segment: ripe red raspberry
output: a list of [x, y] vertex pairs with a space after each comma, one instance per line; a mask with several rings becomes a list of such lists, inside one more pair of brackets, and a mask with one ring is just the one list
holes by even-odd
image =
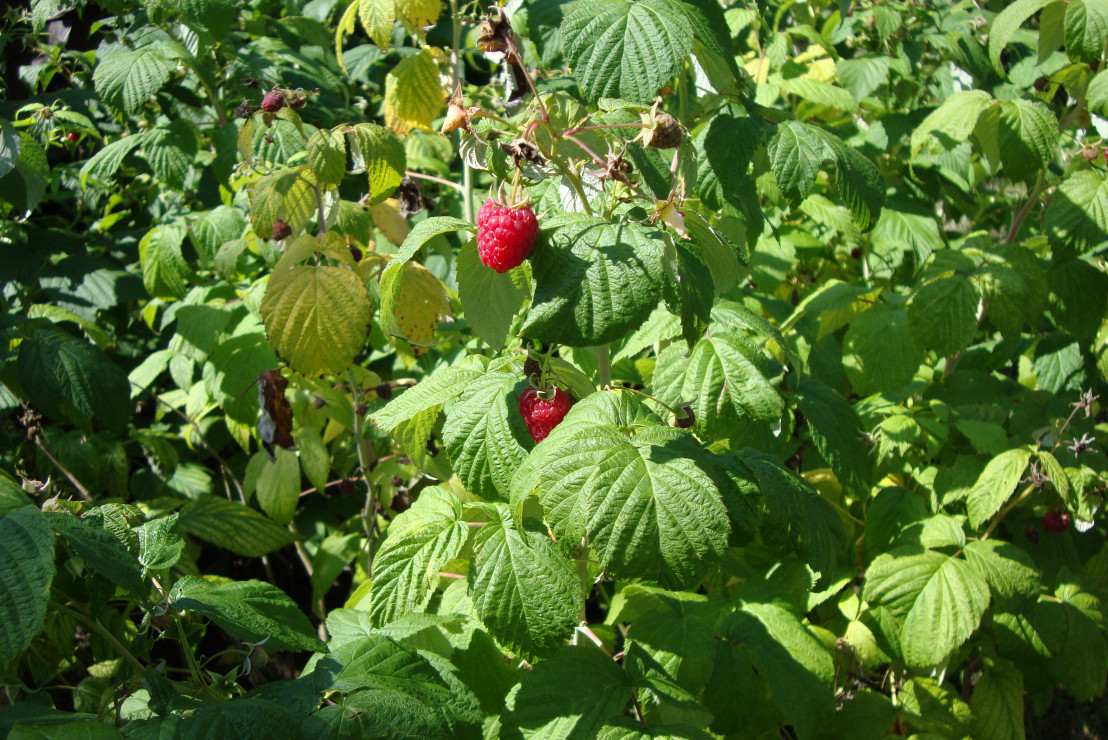
[[538, 228], [537, 220], [530, 207], [509, 208], [495, 199], [488, 199], [482, 206], [478, 215], [477, 243], [480, 258], [483, 263], [499, 273], [503, 273], [521, 264], [531, 253]]
[[79, 140], [79, 135], [74, 132], [70, 132], [66, 134], [67, 139], [71, 142], [75, 142]]
[[519, 400], [519, 411], [528, 428], [529, 433], [535, 442], [540, 442], [547, 437], [550, 433], [563, 419], [568, 412], [573, 403], [571, 396], [560, 388], [555, 389], [555, 394], [551, 399], [545, 400], [539, 397], [537, 391], [532, 387], [527, 387], [521, 394]]
[[1052, 510], [1045, 513], [1042, 520], [1042, 525], [1045, 530], [1049, 532], [1058, 533], [1067, 530], [1071, 523], [1071, 517], [1067, 512], [1059, 510]]
[[265, 95], [261, 104], [262, 110], [269, 113], [277, 113], [285, 106], [285, 97], [281, 92], [274, 90]]

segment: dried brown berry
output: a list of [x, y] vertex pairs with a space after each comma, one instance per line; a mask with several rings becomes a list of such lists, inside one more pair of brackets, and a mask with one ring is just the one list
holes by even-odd
[[235, 109], [235, 115], [242, 119], [249, 119], [254, 114], [255, 107], [245, 100]]
[[529, 356], [525, 361], [524, 366], [524, 377], [530, 379], [537, 383], [540, 381], [541, 371], [541, 367], [539, 362]]
[[291, 234], [291, 229], [285, 221], [281, 220], [276, 220], [273, 225], [270, 238], [273, 240], [282, 240], [288, 238]]
[[393, 396], [392, 388], [390, 384], [387, 383], [383, 383], [375, 387], [375, 391], [378, 397], [385, 400], [390, 400]]
[[307, 95], [303, 93], [296, 93], [289, 98], [287, 102], [290, 108], [296, 110], [302, 109], [307, 104]]
[[695, 423], [695, 415], [691, 406], [686, 404], [682, 409], [685, 417], [675, 416], [673, 423], [674, 426], [678, 428], [691, 428]]

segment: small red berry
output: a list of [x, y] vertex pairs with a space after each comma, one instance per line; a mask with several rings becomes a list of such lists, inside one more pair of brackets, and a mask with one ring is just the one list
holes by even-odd
[[79, 139], [79, 135], [74, 132], [70, 132], [66, 134], [66, 138], [71, 142], [77, 142]]
[[478, 215], [477, 245], [482, 263], [501, 274], [521, 264], [531, 253], [538, 228], [537, 219], [530, 207], [512, 208], [504, 205], [495, 199], [488, 199], [482, 206]]
[[265, 95], [261, 104], [262, 110], [269, 113], [277, 113], [285, 106], [285, 97], [281, 92], [274, 90]]
[[1071, 521], [1071, 517], [1067, 512], [1055, 509], [1045, 513], [1042, 520], [1042, 526], [1046, 531], [1056, 533], [1062, 532], [1069, 528]]
[[571, 396], [560, 388], [556, 388], [554, 396], [548, 400], [540, 398], [537, 391], [532, 387], [527, 387], [521, 394], [519, 400], [519, 411], [528, 428], [529, 433], [535, 442], [540, 442], [547, 437], [550, 433], [564, 418], [573, 404], [573, 400]]

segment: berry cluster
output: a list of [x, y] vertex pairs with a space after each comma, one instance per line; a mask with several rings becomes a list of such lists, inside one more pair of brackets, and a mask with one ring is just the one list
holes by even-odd
[[477, 241], [479, 256], [482, 262], [499, 273], [503, 273], [521, 264], [531, 253], [538, 228], [538, 222], [532, 209], [526, 206], [514, 207], [507, 206], [495, 198], [491, 198], [482, 205], [478, 215]]
[[519, 410], [531, 436], [535, 442], [540, 442], [547, 437], [550, 433], [564, 418], [573, 404], [573, 398], [561, 388], [555, 388], [553, 396], [548, 399], [543, 399], [534, 387], [527, 387], [521, 394], [519, 400]]

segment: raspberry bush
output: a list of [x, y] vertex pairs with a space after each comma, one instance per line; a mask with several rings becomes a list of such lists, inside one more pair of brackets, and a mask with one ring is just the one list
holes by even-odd
[[437, 1], [33, 0], [0, 16], [5, 44], [0, 123], [0, 740], [28, 738], [800, 738], [1022, 738], [1102, 735], [1108, 662], [1105, 416], [1108, 366], [1107, 11], [1102, 0], [783, 2], [744, 0], [525, 0], [492, 7]]

